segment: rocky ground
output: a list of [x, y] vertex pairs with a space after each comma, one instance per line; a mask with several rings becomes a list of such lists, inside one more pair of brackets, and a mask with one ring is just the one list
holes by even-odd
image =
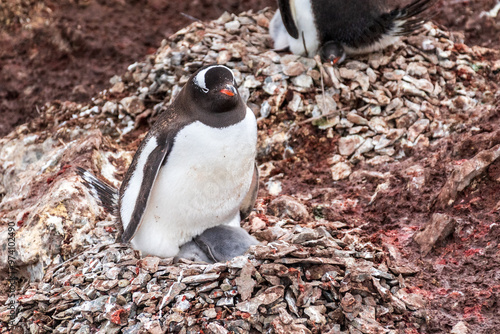
[[[2, 244], [7, 244], [7, 225], [14, 221], [16, 241], [15, 265], [24, 281], [16, 287], [16, 298], [20, 305], [13, 332], [128, 332], [254, 332], [273, 331], [279, 333], [496, 333], [499, 326], [499, 285], [500, 135], [499, 54], [494, 50], [470, 45], [493, 42], [498, 35], [472, 34], [478, 23], [458, 34], [429, 23], [421, 33], [410, 37], [383, 52], [347, 61], [337, 69], [314, 60], [271, 52], [267, 24], [272, 11], [238, 16], [225, 15], [210, 24], [194, 23], [163, 42], [160, 49], [112, 79], [107, 90], [82, 103], [52, 102], [41, 109], [41, 116], [0, 140], [0, 211]], [[141, 137], [187, 79], [202, 63], [223, 62], [235, 70], [242, 95], [258, 117], [260, 186], [257, 208], [243, 226], [262, 242], [247, 255], [225, 264], [205, 265], [184, 263], [173, 265], [169, 259], [143, 258], [125, 245], [112, 244], [119, 226], [95, 204], [74, 172], [74, 165], [86, 168], [118, 185]], [[440, 10], [457, 9], [467, 20], [479, 19], [481, 14], [466, 15], [472, 7], [458, 1]], [[1, 331], [7, 331], [8, 308], [0, 307]], [[3, 252], [0, 265], [5, 273], [9, 262]], [[497, 19], [482, 15], [488, 25], [493, 26]], [[2, 303], [7, 300], [6, 290], [0, 296]], [[27, 278], [42, 280], [30, 284]]]

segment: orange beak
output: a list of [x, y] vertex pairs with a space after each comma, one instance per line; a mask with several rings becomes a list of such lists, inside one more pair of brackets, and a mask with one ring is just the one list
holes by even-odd
[[338, 63], [341, 58], [342, 57], [338, 57], [334, 58], [331, 62], [333, 66], [334, 65]]
[[231, 85], [227, 85], [226, 88], [222, 89], [220, 92], [231, 97], [235, 95], [236, 95], [236, 89], [235, 87]]

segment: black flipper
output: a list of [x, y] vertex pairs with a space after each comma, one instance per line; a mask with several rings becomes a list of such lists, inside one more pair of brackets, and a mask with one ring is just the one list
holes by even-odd
[[289, 35], [296, 39], [300, 38], [299, 37], [299, 32], [293, 16], [292, 9], [290, 4], [290, 0], [278, 0], [278, 4], [281, 14], [283, 23]]
[[243, 220], [247, 218], [251, 212], [255, 204], [257, 196], [259, 184], [259, 174], [257, 165], [255, 164], [253, 177], [251, 185], [249, 191], [243, 201], [240, 207], [240, 219]]
[[[142, 179], [139, 191], [133, 202], [135, 205], [128, 223], [127, 223], [122, 236], [122, 242], [129, 242], [134, 236], [141, 224], [151, 193], [154, 184], [161, 167], [167, 156], [170, 151], [170, 143], [164, 140], [159, 140], [153, 135], [149, 135], [144, 140], [138, 150], [130, 167], [133, 172], [127, 174], [133, 175], [137, 166], [137, 162], [142, 156], [142, 154], [148, 153], [147, 160], [143, 167]], [[129, 190], [128, 186], [130, 180], [126, 179], [122, 184], [121, 194], [122, 199]], [[152, 140], [156, 141], [154, 149], [150, 152], [144, 153], [143, 148]], [[123, 225], [125, 226], [122, 215], [120, 215]], [[130, 203], [125, 204], [130, 206]]]

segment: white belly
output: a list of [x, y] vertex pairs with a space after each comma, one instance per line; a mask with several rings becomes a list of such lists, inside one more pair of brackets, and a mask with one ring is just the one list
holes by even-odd
[[165, 257], [176, 256], [180, 246], [208, 228], [222, 224], [231, 224], [239, 226], [240, 221], [239, 208], [249, 190], [253, 176], [257, 136], [255, 115], [248, 108], [245, 119], [235, 125], [221, 129], [213, 128], [198, 122], [189, 125], [179, 131], [167, 162], [160, 171], [152, 190], [151, 195], [141, 226], [132, 240], [132, 245], [145, 253]]
[[319, 45], [319, 39], [317, 30], [314, 21], [312, 10], [311, 0], [296, 0], [292, 2], [292, 10], [295, 9], [293, 13], [295, 23], [296, 23], [299, 33], [299, 38], [295, 39], [289, 35], [288, 36], [290, 50], [295, 54], [310, 57], [314, 57], [318, 51]]
[[286, 29], [282, 20], [279, 8], [275, 13], [270, 23], [269, 28], [269, 32], [274, 42], [274, 49], [279, 50], [289, 47], [289, 39], [291, 38]]

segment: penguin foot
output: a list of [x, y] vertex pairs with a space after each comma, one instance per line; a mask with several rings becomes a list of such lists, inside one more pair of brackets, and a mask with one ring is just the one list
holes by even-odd
[[323, 62], [329, 62], [333, 65], [337, 65], [341, 63], [345, 60], [346, 56], [345, 50], [344, 49], [341, 45], [331, 41], [326, 43], [320, 48], [319, 53], [320, 57]]

